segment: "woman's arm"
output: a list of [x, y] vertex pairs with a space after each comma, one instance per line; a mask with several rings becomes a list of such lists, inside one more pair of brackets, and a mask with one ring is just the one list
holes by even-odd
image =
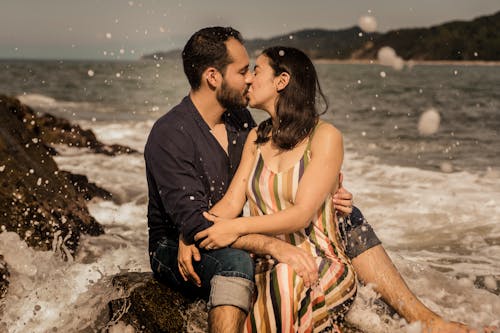
[[215, 205], [210, 209], [210, 213], [218, 217], [231, 218], [237, 217], [241, 212], [246, 201], [246, 189], [248, 178], [252, 169], [255, 158], [256, 148], [254, 141], [256, 140], [257, 136], [255, 128], [249, 132], [242, 154], [242, 157], [238, 168], [224, 197]]
[[195, 240], [207, 238], [201, 242], [200, 247], [218, 248], [229, 245], [238, 237], [246, 234], [259, 233], [273, 235], [291, 233], [308, 226], [312, 217], [323, 203], [327, 196], [337, 188], [340, 170], [343, 159], [343, 146], [342, 135], [336, 128], [328, 123], [317, 128], [311, 144], [311, 151], [312, 157], [300, 181], [294, 205], [286, 209], [270, 215], [247, 217], [230, 220], [213, 217], [209, 217], [205, 213], [205, 217], [216, 223], [211, 227], [197, 234]]

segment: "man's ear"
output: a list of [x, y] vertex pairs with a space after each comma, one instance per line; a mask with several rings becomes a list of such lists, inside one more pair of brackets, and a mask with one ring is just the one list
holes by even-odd
[[219, 71], [215, 68], [214, 67], [210, 67], [205, 70], [203, 74], [202, 79], [206, 81], [208, 86], [212, 88], [216, 88], [220, 83], [221, 76]]
[[290, 79], [290, 75], [288, 73], [284, 72], [283, 72], [277, 77], [276, 78], [276, 88], [278, 92], [283, 91], [281, 90], [285, 89], [288, 84]]

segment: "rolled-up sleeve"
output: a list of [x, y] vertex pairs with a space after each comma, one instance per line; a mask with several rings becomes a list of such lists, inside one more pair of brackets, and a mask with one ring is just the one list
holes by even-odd
[[356, 207], [353, 207], [352, 213], [346, 218], [342, 218], [339, 222], [339, 227], [343, 241], [344, 241], [347, 256], [351, 259], [353, 259], [374, 246], [381, 244], [380, 240], [375, 233], [371, 226], [364, 217], [360, 210]]
[[203, 173], [196, 169], [196, 160], [194, 155], [196, 150], [194, 142], [187, 132], [179, 128], [168, 127], [168, 132], [157, 130], [162, 134], [150, 139], [145, 151], [146, 163], [153, 177], [164, 208], [169, 218], [174, 224], [187, 242], [193, 243], [195, 234], [211, 226], [213, 223], [205, 219], [201, 213], [208, 210], [208, 195], [202, 179]]

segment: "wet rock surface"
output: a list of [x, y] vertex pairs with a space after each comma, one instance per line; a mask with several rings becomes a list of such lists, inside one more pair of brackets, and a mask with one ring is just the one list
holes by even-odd
[[[9, 283], [9, 276], [10, 276], [9, 272], [7, 268], [7, 264], [4, 260], [3, 256], [1, 254], [0, 257], [0, 298], [4, 297], [8, 289]], [[0, 306], [0, 313], [2, 312], [1, 305]]]
[[126, 273], [117, 275], [113, 278], [112, 282], [113, 286], [126, 296], [122, 298], [114, 300], [109, 304], [112, 320], [121, 321], [133, 326], [136, 331], [147, 333], [162, 332], [187, 332], [186, 312], [190, 303], [196, 300], [183, 297], [180, 293], [160, 283], [154, 278], [152, 273]]

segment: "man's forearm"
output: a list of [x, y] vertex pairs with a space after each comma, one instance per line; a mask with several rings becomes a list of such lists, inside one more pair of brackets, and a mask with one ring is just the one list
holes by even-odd
[[290, 266], [303, 280], [306, 287], [310, 286], [319, 279], [318, 268], [315, 259], [310, 253], [298, 247], [274, 237], [258, 234], [251, 234], [240, 237], [232, 246], [232, 247], [248, 251], [260, 255], [264, 255], [268, 254], [275, 258], [279, 262]]
[[279, 244], [284, 242], [276, 238], [260, 234], [250, 234], [239, 237], [230, 247], [243, 250], [260, 255], [264, 255], [268, 254], [273, 255], [273, 253], [276, 249]]

